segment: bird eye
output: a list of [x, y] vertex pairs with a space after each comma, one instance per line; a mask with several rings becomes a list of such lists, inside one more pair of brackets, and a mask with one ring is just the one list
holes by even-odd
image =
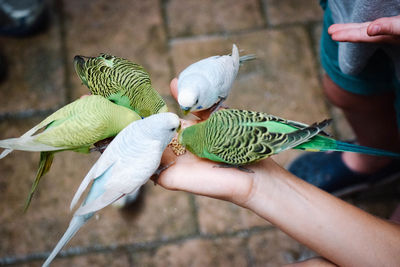
[[198, 98], [195, 103], [195, 105], [198, 104]]
[[176, 130], [176, 128], [172, 128], [171, 130], [172, 132]]

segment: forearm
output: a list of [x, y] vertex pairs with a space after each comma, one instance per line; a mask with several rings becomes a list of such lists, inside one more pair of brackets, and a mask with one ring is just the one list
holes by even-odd
[[273, 161], [268, 161], [267, 163], [263, 163], [269, 172], [256, 172], [252, 192], [247, 202], [241, 204], [272, 223], [294, 238], [333, 262], [342, 266], [350, 265], [355, 266], [394, 266], [400, 262], [400, 227], [375, 217], [343, 201], [328, 194], [292, 175]]

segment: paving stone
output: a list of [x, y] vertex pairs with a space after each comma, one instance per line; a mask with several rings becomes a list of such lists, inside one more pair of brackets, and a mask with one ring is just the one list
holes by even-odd
[[320, 42], [323, 26], [322, 28], [322, 23], [317, 23], [319, 24], [316, 24], [311, 28], [312, 38], [314, 49], [315, 54], [317, 59], [318, 64], [320, 65]]
[[[15, 151], [0, 161], [1, 185], [2, 191], [0, 209], [1, 240], [0, 256], [21, 254], [40, 251], [46, 249], [50, 249], [55, 243], [56, 239], [62, 232], [70, 216], [68, 205], [79, 182], [96, 159], [94, 154], [88, 156], [71, 152], [63, 152], [56, 155], [51, 170], [42, 179], [29, 210], [24, 214], [22, 210], [25, 201], [36, 173], [37, 166], [39, 159], [39, 153]], [[2, 122], [0, 126], [1, 138], [19, 136], [38, 122], [39, 118], [32, 120], [26, 120]], [[49, 236], [54, 236], [52, 240]]]
[[52, 13], [51, 20], [51, 25], [47, 31], [31, 37], [20, 38], [0, 37], [0, 53], [2, 57], [0, 64], [5, 64], [7, 75], [3, 81], [0, 81], [0, 113], [13, 113], [22, 112], [27, 110], [50, 109], [64, 104], [65, 100], [64, 68], [62, 56], [58, 19], [56, 13]]
[[[95, 253], [86, 255], [54, 259], [51, 265], [57, 267], [68, 267], [72, 266], [76, 267], [99, 266], [107, 266], [124, 267], [130, 265], [129, 260], [129, 255], [125, 253], [121, 252], [107, 252], [105, 253]], [[33, 261], [25, 264], [17, 265], [23, 267], [34, 267], [43, 265], [44, 260], [39, 261]]]
[[193, 0], [185, 1], [171, 0], [167, 2], [167, 14], [169, 33], [171, 37], [207, 34], [219, 32], [228, 32], [260, 27], [264, 25], [264, 22], [261, 9], [258, 1], [254, 0], [220, 0], [216, 1], [208, 0], [199, 1]]
[[356, 137], [350, 125], [347, 121], [343, 113], [340, 109], [336, 107], [331, 104], [329, 104], [329, 109], [332, 116], [335, 130], [335, 135], [334, 137], [339, 140], [348, 141], [352, 141], [356, 140]]
[[[244, 50], [243, 54], [253, 53], [257, 55], [257, 60], [248, 62], [242, 66], [226, 103], [229, 107], [262, 111], [285, 118], [310, 123], [322, 120], [329, 117], [321, 90], [316, 67], [316, 59], [310, 47], [310, 41], [304, 27], [288, 27], [280, 30], [262, 30], [254, 32], [229, 36], [225, 38], [221, 37], [210, 37], [193, 40], [177, 40], [171, 43], [171, 52], [175, 71], [179, 74], [188, 65], [200, 59], [214, 55], [230, 53], [232, 43], [236, 43], [240, 49]], [[288, 151], [273, 157], [283, 166], [299, 153]]]
[[389, 219], [397, 206], [398, 206], [400, 202], [400, 198], [399, 194], [400, 190], [400, 174], [395, 176], [393, 181], [380, 185], [371, 188], [363, 192], [358, 193], [345, 197], [344, 196], [344, 200], [364, 210], [369, 213], [373, 214], [381, 218], [385, 219]]
[[267, 221], [263, 219], [249, 210], [238, 206], [229, 202], [222, 201], [206, 197], [196, 196], [196, 203], [198, 207], [198, 215], [199, 225], [201, 233], [212, 234], [237, 231], [238, 230], [247, 229], [253, 227], [270, 225]]
[[[39, 186], [39, 190], [34, 197], [31, 207], [26, 214], [22, 214], [22, 207], [29, 190], [36, 171], [39, 154], [16, 151], [0, 161], [0, 183], [1, 187], [0, 220], [0, 234], [2, 238], [0, 245], [0, 257], [18, 255], [51, 250], [67, 228], [72, 215], [69, 211], [69, 204], [82, 179], [97, 159], [99, 154], [84, 155], [72, 152], [64, 152], [56, 154], [53, 165], [49, 173], [44, 177]], [[142, 198], [132, 210], [121, 211], [112, 207], [108, 207], [98, 213], [97, 219], [92, 219], [78, 233], [66, 247], [121, 244], [162, 239], [194, 233], [196, 224], [191, 216], [192, 212], [187, 193], [168, 191], [149, 183], [145, 188]], [[4, 122], [0, 124], [1, 138], [18, 136], [35, 124], [33, 122], [25, 120], [20, 122]]]
[[197, 239], [185, 240], [176, 244], [165, 245], [150, 252], [137, 252], [132, 254], [133, 264], [135, 266], [194, 266], [247, 266], [247, 259], [245, 245], [246, 240], [239, 237], [225, 237], [227, 238], [203, 239]]
[[86, 1], [72, 0], [74, 1], [64, 1], [66, 17], [66, 36], [68, 55], [70, 61], [69, 68], [71, 83], [73, 90], [72, 97], [76, 98], [88, 92], [87, 88], [81, 84], [79, 79], [74, 70], [72, 62], [75, 55], [97, 56], [101, 53], [107, 53], [128, 59], [142, 65], [149, 72], [154, 88], [162, 94], [169, 94], [169, 84], [171, 77], [168, 61], [168, 57], [166, 41], [166, 36], [162, 22], [160, 3], [156, 0], [144, 1], [125, 1], [121, 0], [111, 1], [104, 0], [92, 2]]
[[294, 262], [301, 258], [302, 251], [307, 251], [308, 256], [310, 254], [304, 246], [297, 242], [281, 231], [277, 229], [271, 229], [271, 230], [258, 233], [252, 235], [249, 239], [249, 243], [248, 245], [251, 256], [253, 262], [253, 266], [266, 266], [270, 267], [275, 266], [282, 266], [282, 265]]
[[303, 22], [314, 21], [318, 21], [322, 20], [323, 12], [322, 8], [320, 6], [318, 1], [310, 0], [305, 0], [301, 1], [295, 0], [265, 0], [265, 4], [267, 20], [271, 25], [276, 25], [290, 23]]

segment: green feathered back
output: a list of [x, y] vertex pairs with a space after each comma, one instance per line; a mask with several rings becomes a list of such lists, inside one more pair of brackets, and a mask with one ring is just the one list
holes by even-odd
[[306, 125], [288, 121], [265, 113], [232, 109], [226, 109], [215, 112], [211, 115], [209, 119], [201, 123], [188, 127], [181, 132], [179, 138], [180, 143], [185, 146], [188, 150], [200, 157], [207, 158], [214, 161], [227, 163], [234, 165], [242, 165], [257, 161], [279, 152], [297, 145], [299, 141], [304, 142], [303, 138], [310, 134], [310, 130], [306, 130], [299, 135], [288, 134], [298, 131], [300, 125], [303, 129], [307, 129]]
[[95, 95], [91, 95], [77, 100], [63, 107], [45, 119], [38, 125], [38, 129], [45, 127], [44, 131], [36, 135], [33, 140], [41, 143], [57, 147], [82, 148], [87, 148], [96, 142], [116, 135], [129, 124], [134, 121], [140, 119], [140, 116], [128, 108], [114, 104], [103, 97]]
[[125, 59], [105, 54], [99, 55], [101, 56], [89, 58], [85, 61], [82, 57], [76, 56], [74, 60], [75, 69], [81, 80], [90, 90], [94, 94], [100, 95], [105, 97], [117, 104], [131, 108], [141, 116], [144, 117], [154, 114], [167, 111], [167, 107], [165, 102], [155, 89], [152, 87], [149, 75], [145, 69], [140, 65], [129, 61]]
[[400, 153], [393, 152], [341, 142], [329, 137], [320, 134], [323, 129], [332, 121], [330, 120], [325, 120], [319, 123], [308, 125], [298, 122], [287, 120], [264, 113], [243, 110], [229, 109], [215, 111], [206, 121], [197, 124], [184, 129], [180, 134], [178, 139], [180, 143], [197, 156], [219, 162], [223, 162], [232, 165], [239, 166], [260, 160], [288, 149], [298, 149], [310, 151], [345, 151], [400, 158]]

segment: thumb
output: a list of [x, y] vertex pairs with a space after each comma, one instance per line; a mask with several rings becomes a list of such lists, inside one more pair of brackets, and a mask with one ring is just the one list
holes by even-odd
[[400, 14], [399, 16], [391, 17], [387, 17], [378, 19], [370, 23], [370, 24], [367, 29], [367, 34], [371, 36], [382, 35], [400, 35]]
[[178, 92], [177, 83], [178, 85], [178, 80], [179, 79], [175, 78], [171, 80], [170, 85], [170, 90], [172, 95], [176, 100], [177, 98]]

